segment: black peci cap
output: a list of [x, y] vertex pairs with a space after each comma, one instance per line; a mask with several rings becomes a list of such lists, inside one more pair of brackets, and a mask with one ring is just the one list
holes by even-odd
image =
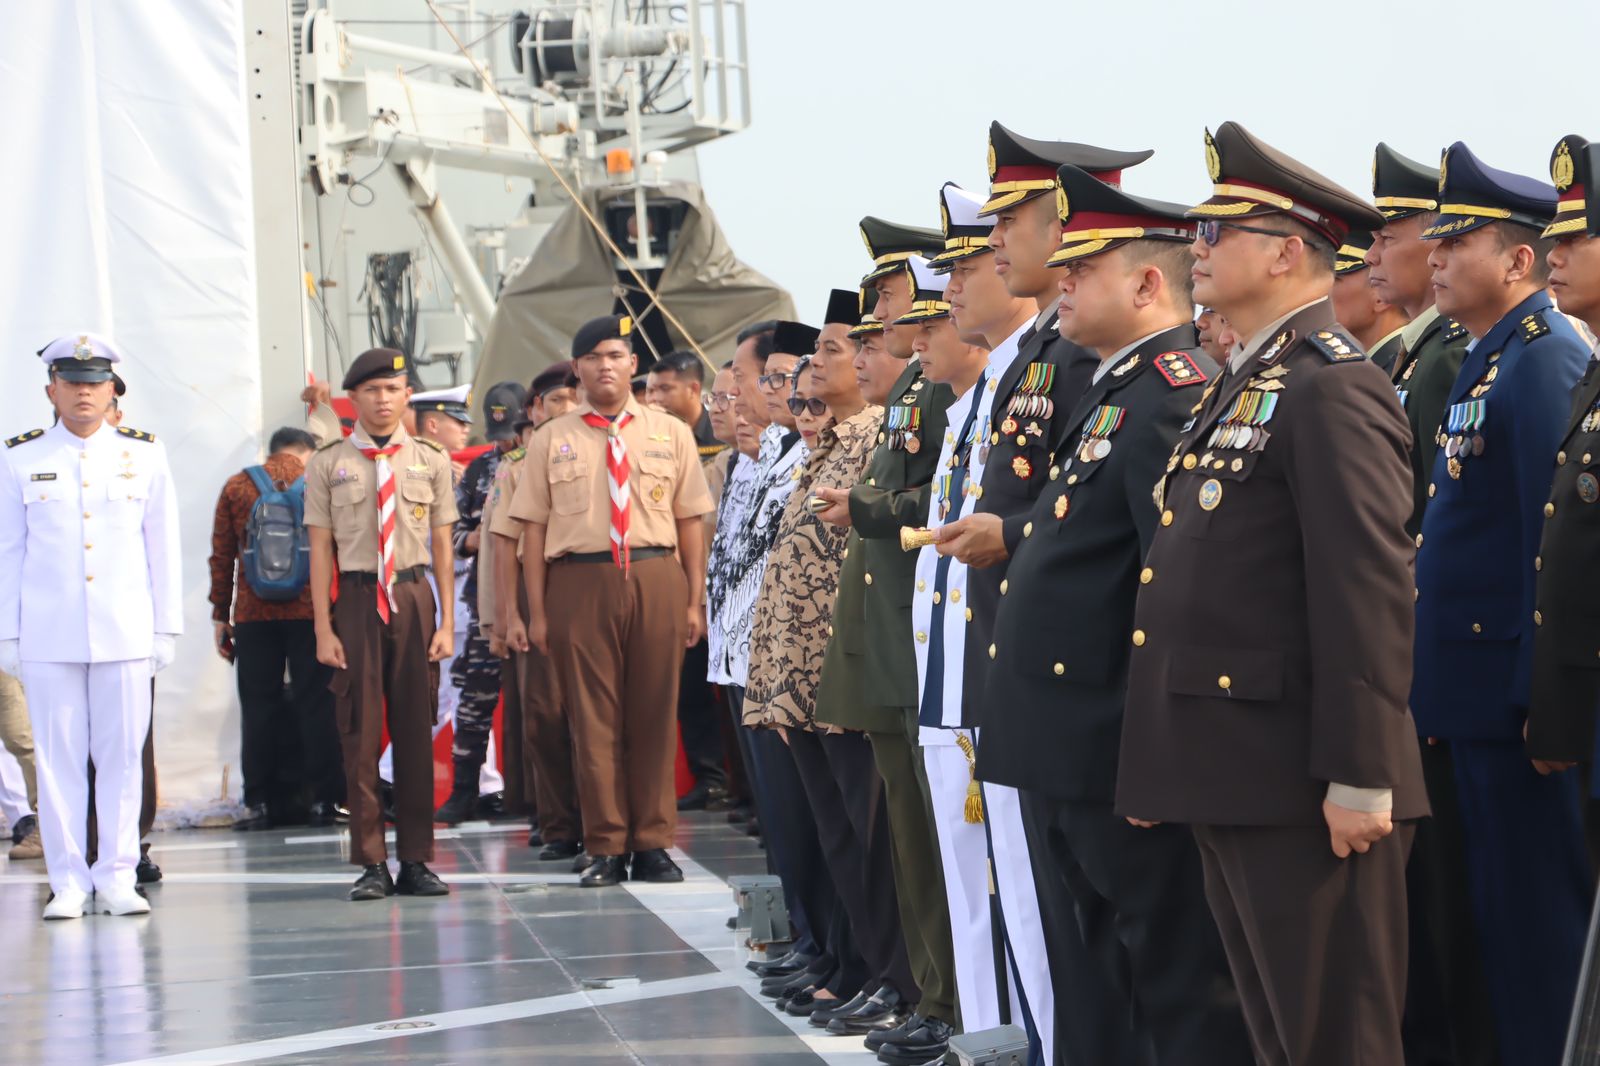
[[774, 331], [774, 352], [805, 358], [815, 353], [820, 330], [802, 323], [787, 321], [777, 321]]
[[860, 321], [860, 294], [854, 289], [833, 289], [830, 293], [824, 318], [824, 324], [845, 324], [853, 326]]

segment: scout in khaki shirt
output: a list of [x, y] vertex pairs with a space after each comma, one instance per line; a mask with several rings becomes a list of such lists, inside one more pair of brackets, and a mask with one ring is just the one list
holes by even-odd
[[630, 852], [634, 880], [678, 881], [683, 875], [666, 853], [675, 829], [673, 706], [660, 696], [678, 689], [683, 651], [704, 635], [704, 514], [712, 507], [690, 429], [670, 414], [643, 407], [631, 398], [629, 384], [638, 363], [631, 348], [632, 321], [609, 315], [582, 326], [572, 342], [573, 361], [589, 402], [538, 431], [508, 513], [525, 524], [523, 569], [528, 601], [528, 639], [553, 659], [573, 727], [578, 794], [584, 817], [584, 844], [593, 861], [579, 882], [590, 887], [616, 884], [628, 876]]
[[[525, 620], [526, 600], [521, 579], [523, 524], [508, 513], [523, 471], [528, 448], [537, 445], [542, 429], [554, 418], [577, 405], [570, 385], [571, 365], [565, 361], [535, 376], [529, 392], [522, 446], [507, 455], [496, 471], [496, 484], [484, 516], [491, 535], [485, 543], [489, 554], [484, 560], [486, 578], [481, 587], [496, 586], [494, 621], [496, 634], [509, 650], [514, 684], [507, 686], [507, 707], [519, 708], [523, 731], [523, 756], [533, 783], [537, 821], [529, 837], [531, 847], [536, 835], [541, 844], [540, 861], [578, 860], [586, 869], [579, 833], [581, 823], [574, 774], [571, 731], [554, 665], [545, 652], [529, 644]], [[486, 569], [492, 557], [494, 570]]]
[[[359, 414], [353, 434], [319, 450], [306, 473], [305, 522], [311, 537], [311, 582], [318, 660], [336, 669], [332, 682], [348, 787], [352, 862], [364, 868], [349, 897], [367, 901], [393, 894], [444, 895], [449, 890], [424, 864], [432, 858], [431, 664], [447, 658], [453, 649], [454, 561], [450, 533], [457, 516], [449, 458], [437, 445], [411, 437], [400, 424], [408, 396], [405, 355], [392, 349], [372, 349], [354, 361], [342, 384]], [[385, 715], [394, 753], [394, 796], [400, 874], [394, 881], [388, 871], [377, 772]], [[430, 564], [440, 593], [440, 621], [436, 629], [434, 595], [425, 577]]]

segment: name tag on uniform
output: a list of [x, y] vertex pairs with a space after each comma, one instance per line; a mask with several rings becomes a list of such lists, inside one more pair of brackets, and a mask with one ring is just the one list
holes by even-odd
[[550, 462], [553, 464], [558, 464], [577, 460], [577, 456], [569, 444], [562, 444], [556, 454], [552, 456]]
[[647, 457], [657, 458], [671, 460], [673, 457], [671, 452], [654, 449], [647, 449], [645, 453]]
[[431, 476], [426, 465], [419, 467], [409, 467], [406, 471], [406, 479], [430, 480]]
[[47, 473], [35, 473], [31, 475], [30, 480], [35, 482], [46, 481], [52, 481], [57, 479], [57, 474], [52, 471]]

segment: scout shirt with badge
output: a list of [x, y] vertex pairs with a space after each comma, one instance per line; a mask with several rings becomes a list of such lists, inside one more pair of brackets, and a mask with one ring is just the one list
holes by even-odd
[[[1595, 762], [1596, 711], [1600, 706], [1600, 611], [1592, 597], [1593, 575], [1600, 572], [1600, 362], [1592, 357], [1574, 394], [1566, 429], [1555, 456], [1555, 473], [1549, 501], [1555, 511], [1546, 521], [1536, 562], [1538, 626], [1535, 633], [1527, 744], [1530, 757], [1567, 762]], [[1551, 173], [1558, 192], [1557, 215], [1543, 233], [1544, 238], [1591, 240], [1593, 229], [1587, 216], [1587, 199], [1595, 194], [1594, 179], [1600, 167], [1600, 147], [1571, 134], [1558, 143], [1552, 156]]]
[[492, 628], [499, 625], [500, 590], [497, 577], [498, 553], [503, 549], [494, 536], [498, 534], [514, 542], [517, 559], [521, 558], [521, 524], [508, 517], [510, 495], [514, 492], [527, 451], [526, 447], [521, 445], [500, 455], [481, 515], [481, 534], [477, 558], [480, 579], [476, 585], [475, 616], [482, 626]]
[[18, 640], [23, 661], [85, 663], [149, 659], [154, 635], [182, 632], [181, 563], [177, 498], [164, 445], [142, 430], [105, 424], [83, 439], [59, 423], [7, 439], [0, 455], [0, 540], [7, 563], [0, 570], [0, 640]]
[[1066, 436], [1049, 471], [1047, 484], [1029, 515], [1033, 528], [1010, 561], [993, 637], [996, 646], [977, 764], [978, 778], [1069, 800], [1108, 803], [1113, 799], [1136, 598], [1140, 588], [1168, 575], [1141, 566], [1160, 521], [1150, 495], [1206, 386], [1216, 377], [1216, 364], [1198, 348], [1194, 325], [1186, 324], [1146, 338], [1110, 359], [1069, 417]]
[[1335, 323], [1330, 301], [1321, 298], [1273, 324], [1236, 353], [1238, 369], [1206, 388], [1152, 492], [1158, 527], [1144, 564], [1160, 579], [1141, 586], [1129, 639], [1133, 647], [1117, 784], [1117, 812], [1141, 819], [1215, 825], [1321, 825], [1328, 784], [1391, 788], [1395, 820], [1427, 813], [1414, 725], [1405, 710], [1412, 620], [1407, 585], [1412, 548], [1403, 531], [1409, 477], [1405, 465], [1409, 434], [1386, 376]]
[[[1506, 313], [1482, 338], [1474, 339], [1446, 401], [1428, 491], [1430, 499], [1416, 542], [1416, 641], [1411, 706], [1422, 735], [1441, 739], [1521, 741], [1530, 694], [1536, 619], [1536, 573], [1533, 567], [1544, 525], [1560, 505], [1550, 500], [1555, 457], [1567, 428], [1570, 399], [1591, 352], [1541, 288]], [[1559, 190], [1532, 179], [1490, 168], [1459, 142], [1447, 149], [1441, 165], [1441, 212], [1423, 239], [1452, 238], [1500, 217], [1541, 232], [1554, 212]]]
[[[545, 556], [548, 561], [569, 554], [610, 554], [611, 506], [607, 475], [607, 431], [586, 425], [583, 415], [596, 413], [587, 403], [576, 410], [553, 420], [533, 440], [508, 514], [517, 520], [546, 526]], [[624, 410], [631, 417], [620, 431], [629, 460], [630, 514], [629, 543], [631, 548], [678, 547], [676, 520], [704, 515], [712, 506], [690, 428], [674, 416], [642, 405], [630, 397]]]
[[[362, 455], [359, 447], [374, 446], [359, 422], [351, 435], [321, 448], [307, 465], [305, 495], [305, 524], [333, 530], [337, 571], [379, 573], [379, 520], [376, 463]], [[394, 563], [396, 572], [432, 565], [432, 529], [453, 524], [458, 516], [449, 457], [438, 444], [410, 436], [398, 425], [387, 443], [400, 449], [388, 459], [396, 481], [395, 502]]]
[[[835, 607], [834, 634], [818, 686], [818, 719], [843, 728], [896, 733], [905, 730], [904, 710], [918, 705], [918, 683], [911, 616], [913, 575], [917, 556], [900, 548], [900, 528], [924, 523], [947, 412], [954, 395], [948, 386], [927, 382], [919, 361], [913, 357], [890, 390], [883, 422], [861, 481], [850, 488], [849, 501], [852, 529], [841, 565], [840, 588]], [[891, 419], [910, 435], [890, 437]], [[836, 643], [844, 654], [831, 653]]]

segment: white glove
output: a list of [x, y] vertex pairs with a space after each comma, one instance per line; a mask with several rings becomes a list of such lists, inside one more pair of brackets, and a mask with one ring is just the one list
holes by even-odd
[[152, 652], [149, 660], [152, 674], [158, 673], [166, 667], [171, 665], [175, 658], [175, 640], [173, 635], [157, 633], [153, 636]]
[[20, 641], [15, 639], [0, 641], [0, 672], [20, 678]]

